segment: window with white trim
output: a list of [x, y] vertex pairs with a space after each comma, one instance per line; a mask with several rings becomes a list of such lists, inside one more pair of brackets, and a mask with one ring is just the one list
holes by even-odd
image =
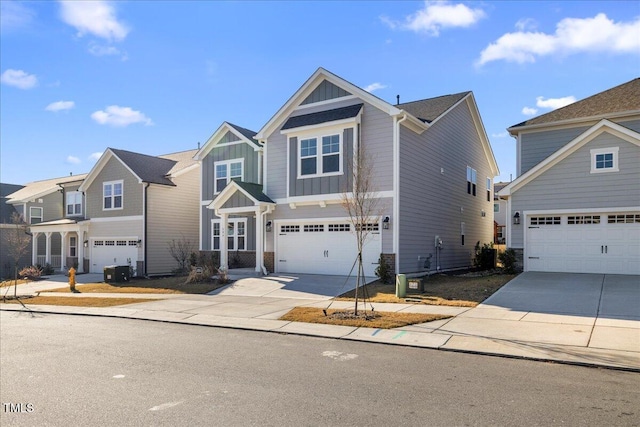
[[29, 213], [30, 219], [30, 224], [35, 224], [43, 222], [43, 208], [41, 207], [30, 207]]
[[491, 178], [489, 178], [487, 177], [486, 182], [487, 196], [487, 200], [489, 203], [492, 199], [491, 198], [491, 186], [492, 188], [491, 182]]
[[466, 245], [465, 244], [465, 238], [466, 226], [465, 222], [461, 222], [460, 225], [461, 243], [462, 246]]
[[77, 255], [77, 237], [73, 236], [69, 236], [69, 256], [72, 257], [76, 257]]
[[[246, 230], [247, 218], [233, 218], [227, 220], [227, 249], [230, 251], [246, 251]], [[212, 250], [220, 250], [221, 226], [221, 220], [212, 220]]]
[[594, 149], [590, 150], [591, 158], [591, 173], [615, 172], [619, 171], [618, 164], [618, 147], [610, 147], [608, 148]]
[[473, 194], [471, 195], [476, 196], [477, 171], [469, 166], [467, 166], [467, 190], [468, 194]]
[[123, 209], [123, 182], [121, 179], [120, 181], [104, 182], [103, 185], [103, 210], [108, 210]]
[[342, 174], [342, 159], [343, 151], [342, 138], [340, 133], [328, 135], [300, 138], [298, 148], [298, 178], [304, 178]]
[[494, 203], [494, 213], [499, 213], [500, 211], [500, 204], [498, 203]]
[[82, 215], [82, 193], [78, 191], [73, 191], [65, 193], [66, 203], [66, 212], [67, 216], [75, 216]]
[[243, 182], [244, 178], [243, 172], [244, 172], [243, 164], [245, 159], [237, 159], [215, 162], [214, 166], [215, 174], [215, 192], [216, 194], [223, 190], [226, 185], [233, 179], [238, 179]]

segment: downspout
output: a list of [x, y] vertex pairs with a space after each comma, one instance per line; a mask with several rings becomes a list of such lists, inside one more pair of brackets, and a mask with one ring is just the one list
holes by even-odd
[[[403, 111], [394, 117], [393, 140], [393, 161], [394, 169], [393, 190], [394, 194], [393, 205], [393, 248], [395, 255], [395, 271], [397, 275], [399, 271], [399, 204], [400, 164], [400, 124], [407, 119], [407, 114]], [[399, 114], [402, 114], [402, 118], [398, 119]]]
[[147, 213], [148, 205], [147, 196], [148, 188], [150, 184], [147, 182], [144, 187], [143, 194], [144, 203], [143, 204], [143, 243], [144, 247], [143, 249], [144, 265], [144, 276], [147, 276], [147, 252], [148, 244], [147, 233], [148, 229], [147, 224]]
[[273, 206], [267, 206], [267, 209], [261, 213], [263, 226], [261, 231], [259, 232], [263, 233], [262, 246], [263, 246], [262, 251], [262, 255], [260, 267], [264, 276], [268, 275], [268, 272], [264, 264], [264, 256], [266, 244], [266, 227], [264, 226], [266, 223], [266, 215], [272, 213], [274, 209]]

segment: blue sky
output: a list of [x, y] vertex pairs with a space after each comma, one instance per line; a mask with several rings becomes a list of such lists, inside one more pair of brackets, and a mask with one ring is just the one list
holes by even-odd
[[472, 90], [502, 174], [496, 180], [515, 178], [515, 142], [505, 128], [640, 76], [640, 2], [632, 1], [364, 2], [285, 2], [129, 1], [107, 2], [23, 2], [2, 0], [0, 51], [0, 182], [17, 184], [89, 171], [106, 146], [155, 155], [191, 149], [206, 141], [224, 120], [258, 131], [320, 65], [392, 104], [399, 93], [403, 102]]

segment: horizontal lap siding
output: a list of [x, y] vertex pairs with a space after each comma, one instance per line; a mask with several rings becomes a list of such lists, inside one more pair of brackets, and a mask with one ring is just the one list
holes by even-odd
[[361, 131], [361, 143], [367, 156], [372, 160], [371, 168], [373, 172], [373, 186], [376, 191], [393, 191], [393, 119], [387, 114], [368, 104], [365, 104], [362, 118]]
[[[441, 253], [440, 268], [447, 269], [469, 266], [476, 242], [487, 243], [493, 241], [493, 199], [489, 203], [486, 198], [486, 178], [491, 176], [490, 167], [466, 103], [462, 103], [421, 135], [415, 133], [401, 126], [400, 157], [400, 217], [399, 256], [401, 272], [424, 271], [422, 258], [432, 255], [431, 269], [436, 269], [434, 241], [436, 235], [440, 236], [444, 244]], [[468, 165], [477, 170], [476, 197], [467, 193], [466, 169]], [[461, 244], [460, 222], [465, 222], [465, 246]], [[485, 218], [481, 216], [482, 209], [486, 214]]]
[[[137, 178], [116, 158], [112, 157], [97, 175], [89, 187], [85, 192], [85, 198], [87, 210], [86, 218], [111, 217], [116, 217], [142, 215], [143, 211], [142, 192], [143, 194], [143, 184], [139, 183]], [[110, 181], [118, 181], [123, 179], [123, 209], [107, 210], [103, 210], [103, 183]]]
[[[588, 143], [544, 173], [513, 193], [510, 217], [517, 211], [556, 209], [585, 209], [602, 208], [605, 212], [607, 208], [639, 206], [640, 200], [640, 148], [605, 132]], [[591, 149], [604, 148], [619, 147], [619, 172], [614, 172], [591, 174]], [[517, 248], [523, 248], [523, 230], [526, 225], [523, 220], [519, 226], [512, 225], [511, 246]]]
[[266, 176], [266, 194], [273, 200], [286, 197], [287, 179], [287, 159], [288, 157], [286, 136], [276, 131], [268, 138], [268, 142], [265, 144]]

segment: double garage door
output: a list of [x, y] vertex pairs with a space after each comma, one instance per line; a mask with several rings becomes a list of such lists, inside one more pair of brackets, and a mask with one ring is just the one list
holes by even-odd
[[640, 212], [631, 213], [615, 213], [547, 215], [533, 215], [527, 217], [525, 252], [525, 267], [527, 271], [571, 272], [578, 273], [631, 274], [640, 274]]
[[[302, 223], [298, 222], [292, 223], [281, 222], [276, 225], [276, 272], [281, 273], [297, 273], [339, 275], [348, 275], [351, 271], [358, 254], [356, 237], [352, 224], [344, 221], [315, 221]], [[381, 249], [381, 237], [378, 223], [366, 224], [369, 233], [363, 251], [363, 261], [365, 276], [374, 277]], [[357, 265], [352, 272], [352, 276], [357, 273]]]
[[138, 257], [138, 245], [137, 238], [106, 239], [95, 239], [92, 241], [90, 258], [91, 264], [90, 273], [103, 273], [104, 266], [119, 265], [131, 265], [135, 268]]

